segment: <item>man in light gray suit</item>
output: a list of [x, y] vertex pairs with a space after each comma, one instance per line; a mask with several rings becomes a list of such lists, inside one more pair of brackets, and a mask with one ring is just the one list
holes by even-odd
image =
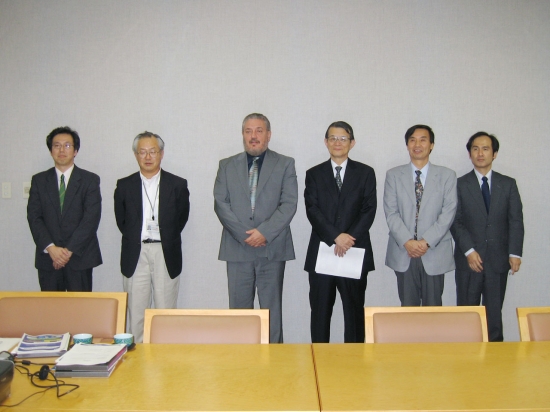
[[498, 153], [499, 143], [496, 137], [485, 132], [478, 132], [471, 137], [466, 146], [475, 169], [459, 178], [457, 186], [458, 196], [458, 206], [455, 220], [451, 229], [456, 245], [455, 253], [456, 271], [455, 275], [457, 295], [457, 305], [479, 305], [481, 300], [486, 309], [489, 337], [489, 341], [503, 341], [502, 317], [501, 312], [506, 290], [508, 273], [515, 273], [520, 269], [524, 235], [522, 205], [518, 189], [514, 179], [492, 171], [492, 164]]
[[444, 283], [444, 274], [455, 268], [452, 245], [452, 237], [449, 230], [454, 219], [457, 205], [457, 195], [456, 188], [457, 180], [455, 172], [447, 168], [434, 165], [429, 162], [429, 156], [434, 146], [434, 134], [431, 128], [425, 125], [415, 125], [408, 129], [405, 135], [405, 139], [411, 162], [389, 170], [386, 175], [384, 195], [384, 209], [389, 230], [389, 237], [385, 264], [394, 270], [397, 277], [398, 291], [402, 306], [441, 306]]
[[271, 133], [270, 122], [263, 114], [254, 113], [245, 117], [242, 126], [244, 152], [220, 161], [214, 189], [214, 209], [223, 227], [218, 259], [227, 262], [227, 271], [230, 308], [253, 308], [256, 288], [260, 307], [270, 309], [270, 343], [283, 343], [282, 318], [282, 292], [285, 264], [287, 260], [295, 259], [290, 223], [297, 209], [298, 190], [294, 159], [277, 153], [268, 149]]

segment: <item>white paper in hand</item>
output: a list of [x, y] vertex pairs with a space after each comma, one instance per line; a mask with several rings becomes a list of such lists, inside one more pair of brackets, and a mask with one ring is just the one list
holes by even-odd
[[342, 258], [334, 254], [335, 245], [329, 247], [325, 242], [320, 242], [315, 271], [321, 274], [351, 278], [356, 279], [360, 278], [364, 259], [365, 249], [363, 248], [350, 248]]

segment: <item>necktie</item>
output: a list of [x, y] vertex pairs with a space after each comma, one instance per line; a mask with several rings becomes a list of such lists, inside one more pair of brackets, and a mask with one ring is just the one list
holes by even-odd
[[60, 180], [59, 194], [60, 206], [61, 211], [63, 211], [63, 209], [65, 194], [66, 189], [64, 175], [63, 173], [60, 178], [61, 182]]
[[255, 157], [254, 156], [252, 165], [249, 171], [249, 183], [250, 191], [251, 209], [254, 214], [255, 206], [256, 191], [258, 179], [258, 161], [259, 157]]
[[416, 207], [415, 227], [414, 234], [414, 238], [416, 241], [417, 237], [417, 227], [419, 211], [423, 193], [423, 186], [420, 178], [421, 172], [420, 170], [416, 170], [415, 172], [417, 176], [415, 182]]
[[487, 177], [483, 176], [485, 177], [482, 177], [482, 183], [481, 188], [483, 197], [487, 212], [488, 214], [490, 207], [490, 192]]
[[340, 172], [342, 168], [341, 166], [337, 166], [335, 167], [336, 171], [336, 178], [335, 176], [336, 181], [339, 191], [341, 190], [343, 182], [342, 181], [341, 177]]

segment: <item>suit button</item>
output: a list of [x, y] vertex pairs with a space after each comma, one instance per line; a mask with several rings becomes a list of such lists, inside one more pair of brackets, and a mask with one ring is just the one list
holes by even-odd
[[251, 217], [248, 219], [253, 220], [253, 218]]

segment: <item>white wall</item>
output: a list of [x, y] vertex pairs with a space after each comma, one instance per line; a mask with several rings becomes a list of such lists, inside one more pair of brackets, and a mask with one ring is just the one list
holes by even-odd
[[[221, 226], [213, 211], [212, 189], [219, 159], [242, 151], [240, 123], [249, 112], [262, 112], [271, 119], [273, 132], [270, 148], [296, 158], [300, 194], [304, 189], [305, 170], [329, 158], [322, 140], [327, 125], [341, 119], [354, 126], [357, 143], [350, 156], [374, 167], [378, 176], [378, 213], [371, 231], [377, 269], [368, 276], [367, 305], [399, 305], [394, 272], [384, 266], [387, 229], [382, 208], [383, 183], [386, 169], [409, 161], [403, 137], [406, 128], [417, 123], [431, 124], [437, 136], [431, 162], [455, 169], [459, 176], [472, 169], [464, 146], [469, 136], [481, 129], [499, 136], [502, 145], [494, 169], [517, 179], [524, 205], [526, 233], [522, 271], [510, 279], [504, 311], [506, 340], [518, 340], [515, 306], [549, 305], [549, 238], [547, 141], [550, 134], [550, 3], [546, 1], [243, 1], [204, 0], [190, 1], [60, 1], [0, 0], [0, 136], [1, 142], [0, 181], [12, 183], [13, 197], [0, 200], [1, 247], [0, 290], [39, 290], [34, 261], [34, 246], [26, 221], [26, 200], [22, 196], [22, 183], [53, 164], [43, 140], [56, 126], [69, 125], [79, 132], [83, 141], [76, 164], [99, 174], [102, 180], [103, 214], [98, 234], [105, 263], [94, 271], [95, 291], [122, 290], [119, 268], [120, 236], [115, 224], [112, 197], [117, 179], [138, 170], [130, 148], [133, 137], [146, 129], [162, 135], [167, 145], [162, 167], [188, 179], [191, 196], [191, 216], [183, 235], [184, 264], [179, 299], [179, 307], [224, 307], [228, 306], [225, 264], [217, 260]], [[283, 307], [286, 342], [309, 342], [308, 280], [303, 266], [310, 229], [301, 196], [297, 213], [292, 223], [297, 259], [287, 264]], [[337, 301], [333, 325], [333, 341], [343, 341], [342, 312]], [[447, 273], [444, 304], [455, 305], [454, 273]]]

